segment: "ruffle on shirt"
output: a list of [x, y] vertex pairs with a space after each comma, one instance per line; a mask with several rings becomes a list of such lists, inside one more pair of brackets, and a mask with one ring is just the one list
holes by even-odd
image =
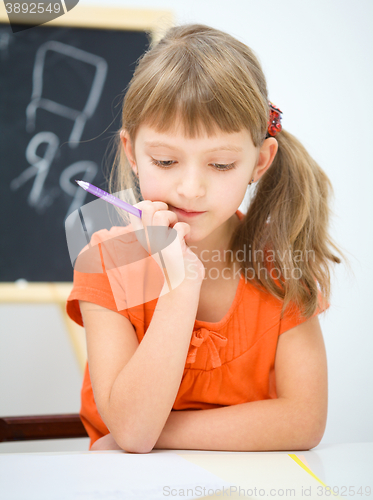
[[222, 365], [218, 350], [218, 347], [222, 347], [226, 345], [228, 339], [219, 333], [206, 329], [208, 328], [201, 327], [201, 328], [194, 330], [192, 336], [188, 353], [186, 360], [186, 363], [194, 363], [196, 359], [197, 352], [199, 347], [205, 342], [208, 348], [211, 357], [211, 361], [213, 368], [218, 367]]

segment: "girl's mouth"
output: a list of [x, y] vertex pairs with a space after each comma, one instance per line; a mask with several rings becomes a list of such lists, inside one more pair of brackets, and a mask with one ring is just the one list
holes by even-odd
[[199, 215], [201, 215], [207, 212], [198, 212], [190, 211], [188, 212], [182, 209], [176, 208], [177, 207], [172, 207], [176, 212], [178, 214], [182, 216], [190, 218], [191, 217], [195, 217]]

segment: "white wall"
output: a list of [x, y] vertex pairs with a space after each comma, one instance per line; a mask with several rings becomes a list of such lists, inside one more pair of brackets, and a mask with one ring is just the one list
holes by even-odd
[[[109, 6], [169, 9], [174, 11], [177, 23], [195, 22], [207, 24], [228, 32], [250, 46], [258, 55], [267, 78], [270, 99], [284, 112], [283, 126], [299, 138], [331, 179], [335, 193], [331, 235], [350, 255], [354, 276], [349, 276], [341, 265], [335, 268], [331, 306], [328, 312], [320, 317], [327, 350], [329, 370], [329, 416], [323, 443], [373, 441], [373, 400], [372, 327], [370, 321], [372, 266], [371, 251], [373, 242], [372, 207], [373, 169], [371, 151], [373, 124], [372, 116], [373, 60], [372, 25], [373, 3], [369, 0], [351, 1], [343, 0], [315, 0], [306, 2], [297, 0], [266, 1], [258, 0], [183, 0], [143, 1], [110, 0]], [[36, 307], [30, 322], [30, 311], [22, 307], [12, 308], [1, 306], [0, 311], [0, 324], [6, 328], [1, 347], [6, 353], [1, 359], [0, 414], [79, 411], [79, 394], [81, 380], [68, 349], [60, 353], [59, 364], [49, 365], [50, 352], [58, 352], [57, 344], [64, 337], [62, 321], [48, 306], [42, 311]], [[29, 342], [28, 365], [19, 356], [20, 331], [27, 332], [27, 339], [36, 339], [43, 324], [50, 324], [43, 338], [60, 329], [60, 340], [54, 335], [54, 343], [41, 353], [37, 344]], [[27, 444], [27, 451], [46, 449], [46, 442], [0, 445], [0, 451], [21, 451]], [[86, 439], [62, 444], [54, 441], [49, 449], [88, 449]], [[41, 369], [50, 374], [49, 386], [32, 387], [33, 381]], [[59, 376], [67, 377], [72, 370], [75, 374], [69, 380], [69, 386], [53, 388]], [[20, 395], [31, 388], [35, 397], [22, 400], [22, 404], [15, 403], [16, 394]], [[80, 5], [104, 5], [104, 1], [80, 0]], [[11, 372], [16, 365], [21, 371], [21, 377]], [[12, 325], [17, 316], [17, 329]], [[55, 398], [56, 390], [62, 398]]]

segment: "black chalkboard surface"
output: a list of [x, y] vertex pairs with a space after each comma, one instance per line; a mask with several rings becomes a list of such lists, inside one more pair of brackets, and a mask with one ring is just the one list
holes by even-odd
[[12, 282], [19, 279], [35, 282], [72, 282], [73, 272], [66, 242], [64, 221], [71, 212], [96, 198], [84, 191], [75, 184], [74, 179], [83, 179], [107, 191], [105, 176], [106, 163], [113, 146], [112, 136], [120, 127], [121, 104], [125, 89], [132, 76], [137, 60], [149, 46], [150, 40], [147, 31], [120, 29], [98, 29], [63, 26], [51, 27], [44, 25], [13, 34], [5, 21], [0, 26], [0, 236], [0, 282]]

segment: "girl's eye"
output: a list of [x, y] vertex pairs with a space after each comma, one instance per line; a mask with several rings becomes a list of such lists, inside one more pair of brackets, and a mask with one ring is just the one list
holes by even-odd
[[154, 164], [160, 167], [161, 168], [168, 168], [173, 162], [172, 160], [164, 161], [159, 161], [152, 158], [151, 161]]
[[[162, 161], [156, 160], [152, 158], [151, 162], [161, 168], [169, 168], [174, 162], [171, 160], [166, 161]], [[217, 163], [211, 165], [214, 165], [216, 169], [221, 171], [228, 170], [235, 168], [235, 163], [229, 164], [215, 164]]]
[[218, 170], [229, 170], [235, 168], [235, 163], [231, 163], [233, 164], [213, 164], [217, 169]]

